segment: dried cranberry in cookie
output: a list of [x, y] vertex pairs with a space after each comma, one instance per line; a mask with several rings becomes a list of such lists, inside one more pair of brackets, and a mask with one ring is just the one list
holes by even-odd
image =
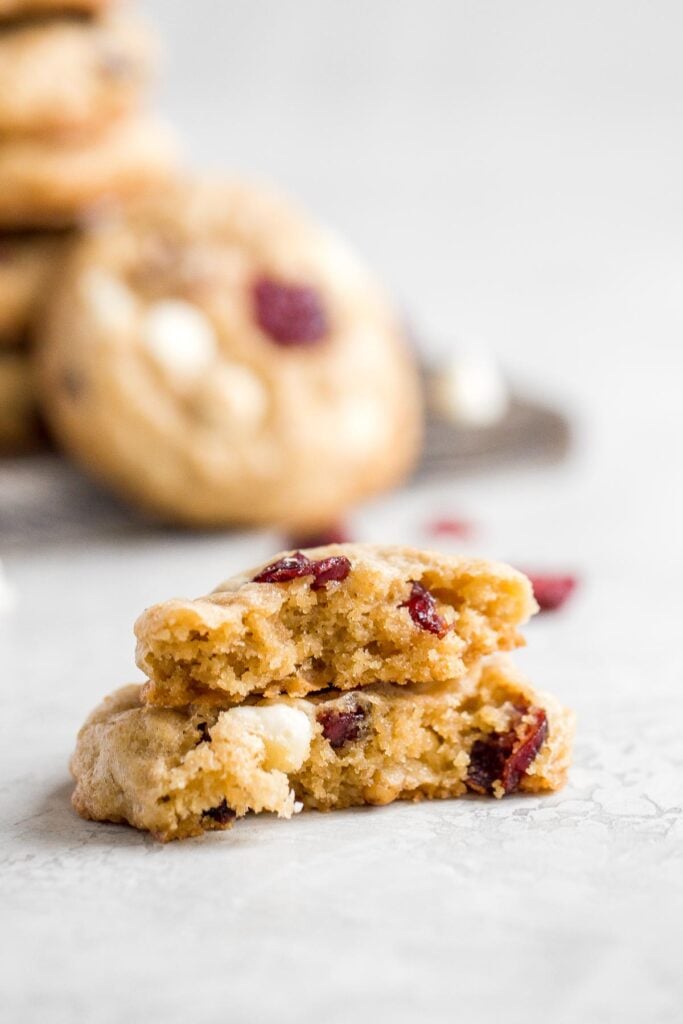
[[[573, 714], [547, 695], [541, 697], [504, 659], [496, 658], [474, 668], [463, 685], [429, 687], [383, 684], [345, 695], [333, 690], [305, 698], [278, 698], [211, 712], [206, 720], [189, 707], [174, 711], [144, 705], [140, 686], [126, 687], [105, 700], [81, 729], [71, 767], [76, 783], [72, 804], [83, 817], [107, 821], [127, 821], [165, 841], [228, 828], [248, 812], [271, 811], [286, 819], [305, 808], [332, 809], [404, 799], [459, 797], [478, 787], [480, 793], [502, 797], [517, 790], [534, 793], [558, 790], [564, 783], [569, 763], [573, 728]], [[501, 734], [481, 740], [483, 723], [500, 722]]]
[[447, 622], [437, 611], [436, 602], [433, 595], [420, 583], [412, 580], [410, 597], [399, 606], [407, 608], [413, 621], [419, 628], [433, 633], [440, 638], [444, 636], [448, 628]]
[[281, 282], [266, 278], [260, 278], [253, 287], [255, 314], [258, 324], [273, 341], [283, 346], [294, 345], [307, 345], [323, 341], [328, 331], [327, 319], [320, 296], [314, 288]]
[[[370, 275], [339, 241], [281, 199], [254, 185], [187, 181], [157, 188], [142, 201], [102, 216], [85, 230], [66, 263], [44, 319], [38, 359], [47, 416], [60, 442], [86, 469], [143, 510], [162, 520], [204, 526], [246, 523], [274, 523], [289, 532], [314, 533], [343, 516], [352, 505], [395, 484], [409, 471], [417, 456], [421, 431], [420, 381], [393, 310]], [[66, 366], [89, 381], [87, 395], [74, 403], [60, 385]], [[340, 566], [327, 567], [327, 580], [339, 580]]]
[[196, 600], [173, 599], [146, 610], [136, 623], [138, 666], [148, 679], [144, 697], [151, 703], [167, 706], [232, 704], [249, 695], [287, 693], [294, 697], [332, 687], [344, 692], [379, 683], [408, 684], [457, 683], [477, 659], [500, 650], [512, 649], [522, 642], [518, 629], [535, 609], [528, 580], [506, 565], [402, 547], [347, 544], [284, 553], [262, 566], [226, 580], [211, 593]]

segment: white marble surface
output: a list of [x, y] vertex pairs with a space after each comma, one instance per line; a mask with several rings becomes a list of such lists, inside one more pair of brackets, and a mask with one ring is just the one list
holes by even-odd
[[[477, 800], [245, 822], [230, 833], [163, 847], [130, 829], [82, 822], [70, 812], [66, 764], [80, 721], [102, 694], [135, 676], [131, 625], [142, 606], [161, 597], [198, 592], [278, 546], [274, 534], [186, 537], [140, 531], [4, 552], [15, 603], [0, 616], [1, 690], [2, 914], [0, 971], [5, 1019], [20, 1024], [108, 1024], [144, 1020], [223, 1022], [471, 1021], [514, 1024], [667, 1024], [681, 1019], [683, 886], [681, 585], [683, 305], [680, 7], [634, 3], [518, 4], [273, 2], [188, 4], [159, 0], [146, 4], [168, 33], [177, 70], [161, 98], [185, 128], [195, 159], [270, 171], [350, 230], [443, 347], [456, 329], [486, 335], [518, 376], [565, 404], [577, 423], [573, 458], [555, 469], [528, 469], [419, 487], [361, 509], [353, 525], [357, 538], [427, 543], [426, 522], [452, 512], [477, 523], [479, 535], [463, 548], [535, 568], [576, 570], [583, 583], [568, 608], [531, 625], [521, 661], [538, 685], [554, 691], [578, 711], [576, 758], [568, 789], [552, 799]], [[333, 71], [356, 89], [335, 89], [322, 72], [333, 54]], [[407, 136], [417, 139], [402, 164], [396, 157]]]

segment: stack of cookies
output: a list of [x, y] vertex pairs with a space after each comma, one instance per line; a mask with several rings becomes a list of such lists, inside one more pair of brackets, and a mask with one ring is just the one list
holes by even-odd
[[149, 681], [120, 689], [95, 710], [80, 732], [71, 767], [76, 782], [73, 805], [85, 819], [129, 823], [165, 841], [227, 828], [248, 812], [271, 811], [286, 819], [305, 807], [322, 810], [403, 800], [456, 797], [470, 793], [500, 798], [517, 792], [544, 793], [565, 783], [573, 732], [573, 714], [550, 696], [532, 689], [500, 652], [522, 644], [518, 629], [536, 609], [530, 584], [523, 575], [504, 565], [396, 547], [337, 545], [282, 554], [271, 563], [229, 580], [199, 600], [171, 600], [147, 610], [136, 623], [138, 664]]
[[135, 19], [102, 0], [0, 0], [0, 451], [17, 451], [34, 446], [38, 438], [28, 347], [32, 325], [51, 276], [80, 220], [95, 206], [139, 192], [166, 175], [172, 158], [172, 146], [163, 129], [140, 111], [140, 98], [155, 62], [152, 42]]

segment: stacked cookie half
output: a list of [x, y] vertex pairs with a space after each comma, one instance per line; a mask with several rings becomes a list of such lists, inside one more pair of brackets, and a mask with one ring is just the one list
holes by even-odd
[[172, 160], [172, 145], [164, 130], [140, 111], [140, 99], [154, 65], [154, 47], [144, 28], [103, 0], [0, 0], [0, 451], [11, 452], [33, 447], [39, 439], [29, 357], [29, 341], [33, 324], [52, 275], [80, 219], [97, 204], [139, 192], [166, 175]]
[[229, 580], [199, 600], [171, 600], [147, 610], [136, 623], [138, 666], [149, 676], [146, 684], [125, 687], [104, 701], [82, 727], [71, 767], [76, 781], [73, 805], [84, 818], [129, 823], [165, 841], [229, 827], [248, 812], [271, 811], [286, 819], [302, 808], [328, 809], [469, 794], [502, 797], [516, 792], [539, 793], [555, 790], [565, 782], [573, 733], [573, 714], [553, 698], [532, 688], [501, 653], [522, 644], [518, 629], [536, 609], [531, 587], [525, 576], [504, 565], [396, 547], [337, 545], [283, 554], [269, 564]]

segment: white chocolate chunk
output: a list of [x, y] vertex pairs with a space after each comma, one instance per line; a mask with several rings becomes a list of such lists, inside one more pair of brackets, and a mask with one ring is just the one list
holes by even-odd
[[216, 368], [207, 379], [199, 397], [203, 415], [212, 422], [225, 424], [245, 430], [253, 431], [263, 422], [268, 410], [269, 400], [266, 388], [254, 371], [243, 365], [232, 362], [226, 362]]
[[92, 268], [82, 275], [79, 286], [84, 299], [98, 323], [116, 332], [129, 330], [134, 325], [137, 312], [137, 306], [134, 294], [120, 279], [105, 271], [98, 268]]
[[509, 405], [509, 394], [505, 379], [495, 359], [485, 353], [466, 353], [453, 359], [441, 370], [434, 383], [433, 398], [435, 409], [452, 422], [474, 427], [484, 427], [497, 423], [506, 415]]
[[205, 372], [217, 356], [217, 344], [214, 330], [209, 320], [196, 306], [179, 299], [166, 299], [154, 303], [145, 314], [142, 337], [147, 349], [163, 368], [179, 379], [195, 378]]
[[265, 706], [241, 706], [230, 709], [226, 714], [263, 738], [266, 754], [264, 766], [267, 770], [274, 769], [286, 772], [298, 770], [302, 765], [308, 756], [313, 731], [308, 716], [302, 711], [285, 704], [276, 704]]

